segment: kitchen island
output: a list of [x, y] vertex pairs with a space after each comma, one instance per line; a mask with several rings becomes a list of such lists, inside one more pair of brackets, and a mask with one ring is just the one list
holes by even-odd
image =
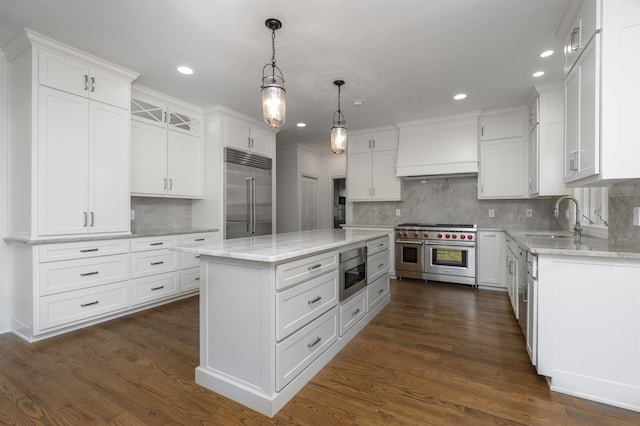
[[633, 410], [640, 411], [640, 284], [640, 251], [637, 246], [614, 244], [604, 239], [585, 237], [576, 240], [570, 233], [517, 230], [506, 230], [527, 252], [528, 277], [524, 294], [527, 312], [519, 315], [528, 315], [528, 329], [525, 335], [530, 356], [539, 374], [545, 376], [552, 390]]
[[196, 246], [184, 245], [173, 249], [199, 255], [202, 283], [200, 291], [200, 364], [196, 369], [196, 383], [268, 416], [273, 416], [372, 319], [389, 303], [388, 264], [376, 262], [367, 271], [368, 286], [344, 300], [339, 300], [340, 266], [340, 253], [358, 247], [366, 246], [368, 254], [378, 259], [388, 259], [389, 238], [387, 232], [325, 229], [218, 241]]

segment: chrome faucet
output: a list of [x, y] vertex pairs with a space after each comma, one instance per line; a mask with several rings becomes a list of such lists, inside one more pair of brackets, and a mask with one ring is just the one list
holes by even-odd
[[558, 219], [559, 215], [559, 204], [562, 200], [567, 199], [571, 200], [575, 203], [576, 207], [576, 216], [574, 228], [574, 237], [577, 239], [581, 238], [581, 236], [583, 229], [580, 223], [580, 215], [579, 204], [577, 200], [573, 197], [566, 195], [568, 196], [563, 196], [559, 198], [556, 202], [555, 207], [553, 211], [553, 216]]

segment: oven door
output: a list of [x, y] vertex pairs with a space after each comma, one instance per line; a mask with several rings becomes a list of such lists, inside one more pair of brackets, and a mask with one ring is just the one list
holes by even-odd
[[395, 247], [395, 257], [396, 275], [399, 277], [423, 279], [423, 269], [424, 257], [423, 253], [424, 247], [423, 241], [407, 240], [396, 240]]
[[425, 245], [426, 249], [425, 264], [425, 272], [430, 280], [476, 285], [476, 248], [475, 243], [461, 243], [457, 242], [437, 243], [433, 243], [427, 242]]

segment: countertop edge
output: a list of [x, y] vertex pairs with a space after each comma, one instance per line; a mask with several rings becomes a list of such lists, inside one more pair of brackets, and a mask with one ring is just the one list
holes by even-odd
[[60, 238], [36, 239], [9, 236], [4, 238], [4, 241], [8, 243], [21, 243], [27, 245], [35, 245], [66, 243], [83, 242], [122, 239], [129, 239], [149, 237], [177, 235], [182, 235], [215, 232], [219, 232], [219, 228], [192, 228], [188, 229], [176, 229], [158, 230], [140, 231], [136, 232], [110, 235], [88, 236], [90, 235], [77, 236]]

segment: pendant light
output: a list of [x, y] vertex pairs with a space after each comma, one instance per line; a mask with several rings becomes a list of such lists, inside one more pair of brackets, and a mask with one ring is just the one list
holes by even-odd
[[338, 108], [333, 117], [333, 125], [331, 129], [331, 148], [334, 153], [338, 155], [342, 154], [346, 150], [347, 136], [346, 120], [340, 109], [340, 100], [341, 86], [346, 83], [342, 80], [337, 80], [332, 83], [338, 87]]
[[[276, 65], [275, 54], [275, 31], [282, 27], [282, 23], [278, 19], [270, 18], [265, 21], [265, 25], [272, 31], [272, 56], [271, 63], [266, 64], [263, 69], [263, 73], [261, 90], [262, 94], [262, 106], [264, 119], [267, 125], [271, 128], [278, 129], [284, 124], [286, 111], [284, 80], [282, 73]], [[266, 76], [265, 73], [269, 67], [271, 74]]]

